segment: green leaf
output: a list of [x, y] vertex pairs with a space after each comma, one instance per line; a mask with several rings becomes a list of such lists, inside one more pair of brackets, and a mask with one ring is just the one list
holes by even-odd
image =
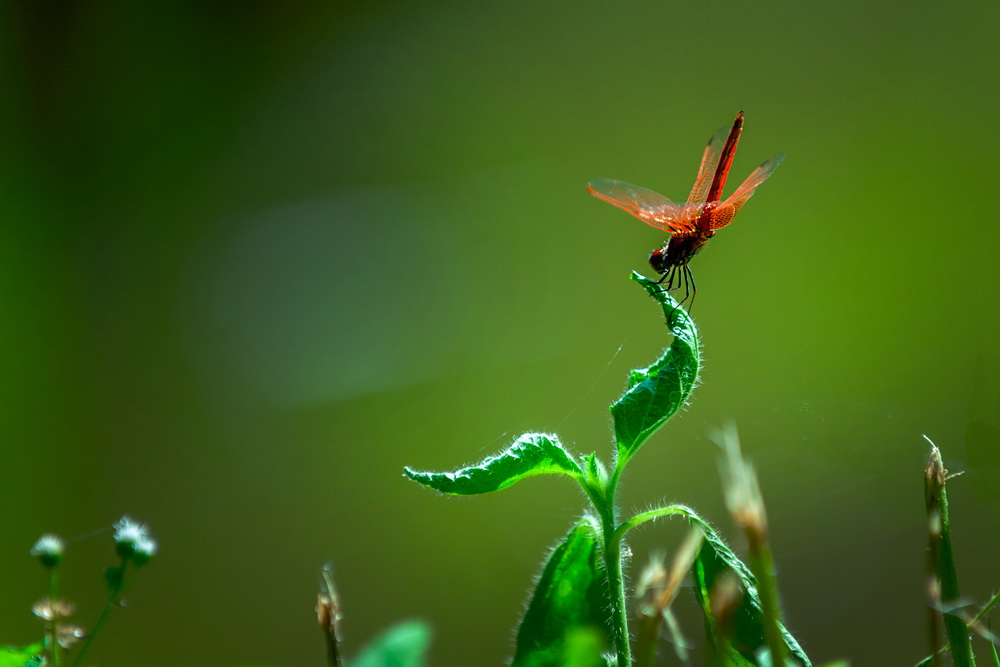
[[555, 435], [538, 433], [528, 433], [519, 437], [506, 451], [486, 459], [479, 464], [448, 473], [419, 472], [408, 467], [404, 469], [406, 476], [419, 483], [444, 493], [458, 495], [472, 495], [492, 492], [506, 488], [527, 477], [546, 474], [558, 474], [567, 475], [579, 480], [584, 474], [577, 463], [563, 447]]
[[606, 645], [604, 633], [593, 628], [576, 628], [567, 634], [560, 667], [614, 667], [618, 662], [613, 655], [601, 654]]
[[631, 279], [643, 286], [662, 308], [674, 340], [660, 358], [647, 368], [634, 370], [630, 374], [627, 391], [610, 408], [613, 419], [620, 466], [631, 457], [648, 438], [686, 403], [696, 383], [700, 364], [700, 354], [697, 330], [689, 314], [657, 283], [633, 272]]
[[349, 662], [350, 667], [423, 667], [425, 658], [430, 639], [430, 629], [425, 623], [418, 621], [407, 621], [398, 624], [384, 632], [374, 640], [353, 660]]
[[[762, 611], [755, 578], [748, 568], [725, 543], [712, 526], [691, 511], [686, 510], [689, 520], [701, 527], [706, 535], [692, 569], [695, 595], [703, 611], [708, 639], [717, 654], [729, 660], [728, 665], [763, 667], [771, 664], [766, 649]], [[743, 591], [739, 604], [732, 616], [730, 625], [725, 629], [719, 627], [711, 611], [711, 596], [716, 583], [728, 572], [732, 572], [737, 578]], [[803, 667], [811, 667], [811, 662], [792, 635], [782, 626], [782, 631], [789, 654], [800, 662]]]
[[596, 453], [592, 453], [583, 457], [583, 468], [587, 482], [592, 488], [603, 488], [607, 483], [607, 473], [602, 462], [601, 462]]
[[34, 667], [43, 665], [42, 653], [44, 650], [44, 642], [38, 642], [23, 648], [13, 647], [0, 647], [0, 667]]
[[519, 628], [513, 667], [546, 667], [569, 664], [587, 667], [607, 664], [600, 652], [611, 644], [610, 604], [597, 533], [590, 519], [586, 517], [578, 522], [550, 555]]

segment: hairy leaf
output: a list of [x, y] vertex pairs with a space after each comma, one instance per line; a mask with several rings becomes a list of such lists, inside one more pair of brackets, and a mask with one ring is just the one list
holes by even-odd
[[620, 462], [627, 461], [649, 437], [684, 405], [696, 384], [700, 363], [700, 354], [697, 331], [693, 321], [661, 285], [634, 272], [630, 278], [644, 287], [663, 309], [673, 341], [660, 358], [647, 368], [631, 371], [626, 393], [610, 407]]
[[458, 495], [473, 495], [492, 492], [506, 488], [527, 477], [546, 474], [563, 474], [579, 479], [584, 475], [578, 464], [563, 447], [555, 434], [528, 433], [521, 436], [504, 452], [486, 459], [478, 464], [447, 473], [419, 472], [408, 467], [404, 469], [406, 476], [419, 483], [444, 493]]
[[590, 519], [585, 517], [576, 524], [549, 557], [519, 629], [513, 667], [545, 667], [569, 664], [586, 666], [607, 664], [600, 652], [611, 643], [609, 604], [606, 576], [603, 571], [599, 540]]
[[[692, 568], [695, 595], [704, 613], [708, 638], [718, 655], [725, 656], [729, 664], [741, 666], [768, 667], [771, 660], [758, 658], [766, 649], [762, 611], [755, 578], [748, 568], [709, 524], [688, 509], [688, 517], [691, 522], [701, 527], [705, 534], [705, 539]], [[712, 600], [717, 584], [731, 572], [737, 579], [743, 594], [722, 628], [712, 609]], [[782, 626], [782, 631], [789, 654], [804, 667], [811, 667], [811, 662], [792, 635]]]

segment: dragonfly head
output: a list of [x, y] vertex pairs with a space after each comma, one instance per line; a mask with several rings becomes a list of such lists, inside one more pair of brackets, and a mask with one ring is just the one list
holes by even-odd
[[666, 274], [672, 266], [673, 262], [667, 251], [669, 246], [664, 246], [653, 251], [649, 257], [649, 263], [655, 272], [661, 274]]

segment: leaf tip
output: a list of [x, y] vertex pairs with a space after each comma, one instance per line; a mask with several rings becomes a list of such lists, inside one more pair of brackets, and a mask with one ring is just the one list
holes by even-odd
[[630, 279], [641, 284], [645, 282], [649, 282], [649, 279], [637, 272], [633, 270], [630, 275]]

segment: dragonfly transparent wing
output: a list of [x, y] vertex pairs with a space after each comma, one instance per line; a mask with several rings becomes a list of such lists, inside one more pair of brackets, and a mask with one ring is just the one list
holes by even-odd
[[609, 179], [594, 179], [588, 185], [588, 190], [592, 195], [624, 210], [652, 227], [671, 233], [695, 231], [694, 219], [684, 217], [685, 206], [677, 204], [659, 193], [625, 182]]
[[709, 226], [712, 230], [724, 227], [730, 223], [743, 205], [754, 193], [757, 187], [767, 179], [781, 163], [786, 154], [781, 153], [762, 163], [737, 189], [731, 196], [712, 210]]
[[707, 194], [715, 175], [723, 147], [730, 132], [730, 128], [724, 127], [717, 131], [710, 139], [704, 151], [696, 180], [688, 198], [688, 204], [694, 204], [706, 201]]

